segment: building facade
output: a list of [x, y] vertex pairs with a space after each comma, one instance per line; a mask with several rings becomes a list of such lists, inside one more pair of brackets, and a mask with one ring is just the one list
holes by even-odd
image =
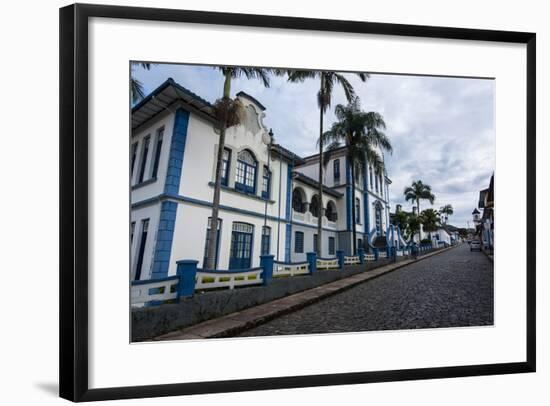
[[[370, 168], [356, 182], [356, 194], [352, 196], [350, 164], [346, 157], [346, 148], [334, 152], [325, 170], [323, 202], [318, 197], [318, 155], [302, 158], [278, 144], [263, 123], [266, 108], [252, 96], [240, 91], [236, 96], [244, 106], [245, 116], [240, 125], [227, 129], [224, 152], [218, 228], [216, 269], [242, 269], [259, 266], [260, 254], [273, 254], [276, 260], [287, 262], [303, 261], [316, 246], [318, 216], [322, 216], [322, 257], [335, 257], [337, 249], [350, 254], [353, 246], [352, 221], [356, 222], [357, 247], [368, 249], [376, 238], [385, 238], [389, 227], [389, 186], [391, 182], [386, 173], [376, 173]], [[132, 109], [132, 129], [130, 137], [131, 275], [133, 280], [162, 278], [176, 273], [176, 261], [183, 259], [199, 260], [199, 266], [204, 268], [210, 222], [219, 136], [212, 104], [169, 79]], [[351, 218], [351, 204], [356, 205], [356, 219]]]

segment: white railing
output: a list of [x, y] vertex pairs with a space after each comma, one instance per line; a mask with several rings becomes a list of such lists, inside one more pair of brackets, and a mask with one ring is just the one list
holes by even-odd
[[300, 221], [304, 222], [305, 220], [305, 213], [301, 213], [299, 212], [293, 211], [292, 215], [292, 219], [296, 221]]
[[196, 274], [195, 285], [195, 290], [204, 290], [218, 288], [227, 288], [232, 289], [235, 287], [240, 286], [257, 285], [262, 283], [262, 268], [254, 268], [240, 271], [220, 271], [198, 270]]
[[328, 221], [326, 225], [326, 227], [332, 229], [336, 229], [337, 227], [337, 223], [332, 221]]
[[132, 307], [143, 307], [146, 303], [154, 301], [164, 301], [174, 299], [176, 299], [177, 295], [176, 289], [171, 289], [179, 284], [179, 276], [174, 276], [159, 280], [149, 281], [133, 281], [131, 288], [131, 303]]
[[375, 255], [373, 254], [364, 254], [364, 260], [367, 261], [375, 261]]
[[302, 275], [309, 274], [309, 266], [308, 262], [298, 263], [287, 263], [274, 261], [273, 270], [273, 277], [293, 276], [298, 275]]
[[359, 256], [345, 256], [344, 259], [344, 265], [355, 265], [360, 263], [361, 262]]
[[379, 254], [379, 258], [387, 258], [387, 252], [385, 251], [380, 251]]
[[327, 259], [319, 258], [321, 259], [317, 259], [317, 269], [325, 270], [334, 269], [338, 269], [340, 268], [338, 260], [338, 258], [333, 258]]

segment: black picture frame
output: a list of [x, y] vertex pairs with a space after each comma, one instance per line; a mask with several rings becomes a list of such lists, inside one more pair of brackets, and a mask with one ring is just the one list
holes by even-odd
[[[304, 387], [488, 375], [534, 372], [536, 367], [536, 185], [535, 139], [536, 134], [536, 33], [501, 31], [333, 20], [257, 15], [82, 4], [75, 4], [60, 9], [60, 262], [60, 377], [60, 397], [77, 402], [137, 398]], [[266, 378], [90, 389], [88, 383], [88, 155], [88, 20], [92, 17], [257, 27], [356, 33], [525, 44], [527, 51], [526, 71], [527, 89], [527, 180], [527, 202], [526, 279], [527, 293], [526, 354], [523, 362], [349, 373], [297, 376], [283, 376]]]

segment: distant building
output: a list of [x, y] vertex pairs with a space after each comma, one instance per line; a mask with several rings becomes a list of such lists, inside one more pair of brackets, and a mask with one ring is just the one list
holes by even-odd
[[489, 187], [480, 191], [479, 194], [478, 208], [483, 209], [483, 213], [480, 217], [478, 212], [479, 219], [476, 225], [476, 234], [479, 235], [483, 244], [486, 249], [492, 250], [494, 246], [494, 175], [492, 175], [489, 183]]

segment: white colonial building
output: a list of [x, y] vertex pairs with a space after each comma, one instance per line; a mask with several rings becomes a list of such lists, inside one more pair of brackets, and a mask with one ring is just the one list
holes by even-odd
[[[389, 227], [389, 186], [391, 182], [386, 173], [376, 173], [369, 167], [365, 176], [356, 181], [356, 195], [352, 197], [351, 172], [344, 147], [334, 153], [325, 171], [323, 205], [319, 200], [317, 189], [319, 155], [302, 158], [274, 142], [272, 135], [264, 125], [265, 107], [250, 95], [240, 91], [237, 96], [246, 108], [246, 118], [241, 125], [227, 129], [219, 215], [216, 269], [241, 269], [259, 266], [260, 254], [271, 253], [278, 261], [293, 262], [306, 260], [306, 252], [314, 251], [318, 216], [322, 215], [322, 257], [335, 257], [337, 249], [350, 254], [352, 249], [352, 221], [356, 222], [358, 246], [367, 250], [375, 244], [386, 243]], [[184, 259], [199, 260], [199, 268], [204, 266], [212, 203], [218, 140], [212, 104], [169, 79], [132, 109], [130, 147], [131, 221], [131, 273], [134, 280], [159, 278], [176, 274], [176, 261]], [[352, 220], [352, 205], [356, 205], [356, 218]]]

